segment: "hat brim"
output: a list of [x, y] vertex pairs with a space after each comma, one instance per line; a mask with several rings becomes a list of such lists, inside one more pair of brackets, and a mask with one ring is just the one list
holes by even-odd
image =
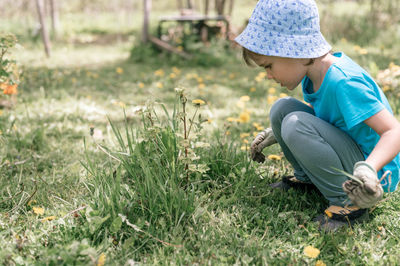
[[[332, 48], [320, 32], [310, 35], [294, 35], [289, 36], [283, 34], [266, 32], [263, 28], [258, 25], [251, 23], [249, 23], [243, 32], [234, 39], [240, 45], [251, 51], [262, 55], [283, 57], [292, 58], [317, 58], [328, 53]], [[268, 37], [271, 33], [274, 37]]]

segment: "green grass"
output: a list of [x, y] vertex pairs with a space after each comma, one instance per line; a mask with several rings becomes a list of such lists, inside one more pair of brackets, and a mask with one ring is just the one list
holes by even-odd
[[[106, 255], [106, 264], [115, 265], [137, 262], [144, 264], [315, 264], [318, 259], [327, 264], [374, 265], [396, 264], [399, 256], [399, 196], [397, 192], [389, 195], [371, 213], [370, 222], [332, 234], [319, 232], [312, 219], [326, 207], [327, 202], [317, 193], [307, 194], [291, 190], [286, 193], [270, 190], [268, 185], [292, 171], [286, 160], [268, 160], [262, 165], [250, 161], [246, 150], [257, 130], [253, 122], [268, 126], [269, 96], [279, 97], [282, 92], [300, 98], [300, 89], [290, 92], [269, 81], [258, 82], [256, 78], [262, 70], [245, 67], [238, 51], [225, 52], [218, 43], [204, 50], [203, 61], [187, 62], [144, 48], [129, 58], [133, 43], [137, 49], [138, 28], [122, 27], [107, 14], [98, 24], [81, 14], [69, 14], [70, 22], [64, 27], [65, 35], [53, 45], [52, 58], [45, 58], [40, 43], [28, 35], [26, 27], [4, 23], [4, 28], [18, 33], [24, 49], [13, 52], [23, 71], [15, 108], [1, 110], [0, 121], [0, 260], [3, 264], [20, 265], [96, 264], [102, 253]], [[386, 68], [390, 62], [399, 63], [396, 45], [380, 47], [374, 42], [361, 44], [348, 40], [334, 42], [334, 50], [342, 50], [376, 75], [376, 69]], [[184, 88], [188, 101], [185, 107], [187, 122], [195, 117], [189, 136], [191, 145], [185, 147], [182, 103], [175, 91], [175, 87]], [[320, 255], [315, 259], [304, 256], [303, 249], [311, 245], [320, 250]], [[226, 118], [237, 118], [245, 112], [250, 116], [247, 123], [229, 122]], [[266, 154], [282, 155], [278, 146], [265, 149]], [[368, 49], [368, 54], [362, 56], [353, 48], [357, 44]], [[207, 103], [197, 109], [190, 103], [194, 99], [202, 99]], [[234, 17], [238, 22], [251, 7], [246, 6]], [[399, 110], [400, 106], [394, 94], [389, 95], [394, 109]], [[238, 104], [240, 96], [250, 95], [250, 101]], [[34, 207], [44, 208], [44, 214], [35, 214]], [[142, 52], [151, 54], [152, 58], [142, 58]], [[42, 218], [55, 216], [54, 220], [46, 221]], [[191, 172], [186, 171], [186, 164], [190, 165]]]

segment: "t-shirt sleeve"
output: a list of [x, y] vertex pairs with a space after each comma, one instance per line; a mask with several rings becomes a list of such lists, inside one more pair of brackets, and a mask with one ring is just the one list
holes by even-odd
[[336, 95], [337, 99], [338, 107], [342, 115], [348, 129], [350, 129], [356, 125], [364, 121], [374, 115], [386, 107], [379, 101], [374, 90], [371, 88], [361, 80], [350, 79], [348, 80], [344, 80], [341, 82], [336, 90]]

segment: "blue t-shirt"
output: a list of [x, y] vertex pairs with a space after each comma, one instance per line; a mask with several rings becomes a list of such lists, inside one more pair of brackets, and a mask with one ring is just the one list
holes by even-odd
[[[381, 137], [372, 129], [363, 122], [380, 111], [386, 109], [393, 114], [392, 110], [383, 92], [368, 73], [356, 63], [343, 53], [335, 53], [337, 60], [328, 70], [319, 89], [314, 93], [312, 81], [307, 77], [303, 79], [302, 84], [304, 100], [313, 106], [316, 116], [330, 123], [350, 135], [360, 147], [363, 152], [365, 158], [367, 158]], [[392, 172], [390, 185], [387, 177], [382, 182], [382, 186], [385, 192], [396, 190], [399, 180], [400, 155], [398, 154], [393, 160], [382, 168], [378, 173], [379, 178], [383, 175], [385, 171], [389, 170]]]

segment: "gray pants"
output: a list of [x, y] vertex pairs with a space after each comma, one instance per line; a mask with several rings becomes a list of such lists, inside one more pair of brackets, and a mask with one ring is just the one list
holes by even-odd
[[296, 178], [302, 181], [312, 183], [318, 188], [331, 205], [343, 206], [352, 204], [346, 194], [342, 189], [342, 183], [349, 179], [345, 176], [333, 168], [340, 169], [352, 174], [354, 162], [365, 160], [360, 148], [348, 134], [325, 121], [315, 116], [313, 109], [300, 101], [290, 97], [286, 97], [278, 100], [272, 107], [270, 113], [271, 126], [275, 136], [282, 149], [285, 156], [294, 169], [294, 174]]

